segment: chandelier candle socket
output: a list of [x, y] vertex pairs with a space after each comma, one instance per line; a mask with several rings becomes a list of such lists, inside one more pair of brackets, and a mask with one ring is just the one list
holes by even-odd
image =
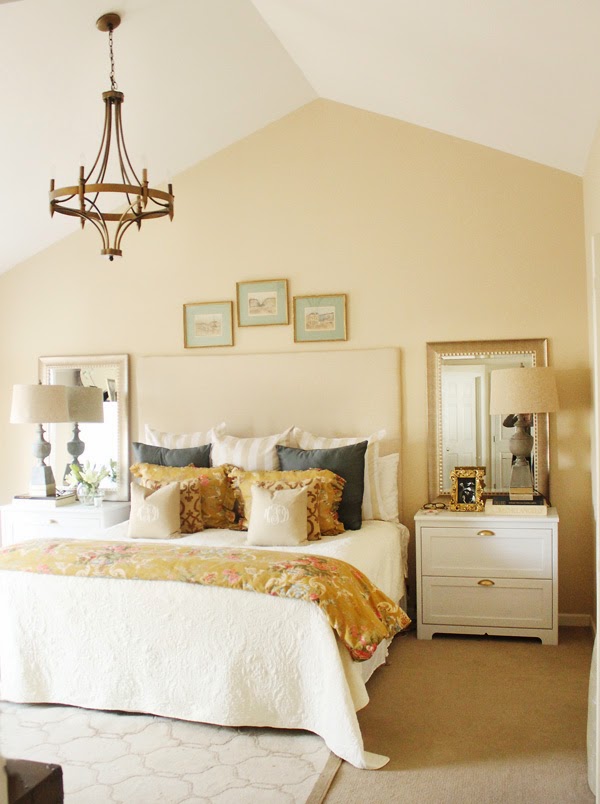
[[[80, 166], [78, 184], [55, 189], [55, 179], [50, 180], [50, 214], [58, 213], [80, 218], [82, 229], [87, 221], [96, 227], [102, 239], [102, 254], [112, 261], [115, 256], [122, 256], [121, 243], [123, 236], [132, 223], [140, 229], [143, 220], [167, 216], [172, 220], [174, 212], [174, 198], [172, 185], [168, 183], [168, 192], [149, 187], [147, 169], [143, 167], [141, 182], [132, 165], [124, 141], [121, 109], [125, 95], [118, 90], [114, 72], [113, 31], [119, 26], [121, 19], [117, 13], [108, 13], [99, 18], [96, 23], [97, 28], [109, 35], [111, 89], [101, 94], [105, 105], [105, 117], [101, 144], [98, 153], [90, 171], [86, 174], [84, 166]], [[123, 212], [102, 211], [100, 201], [106, 193], [119, 194], [124, 208]], [[113, 141], [118, 178], [117, 182], [107, 182], [107, 174]], [[116, 222], [112, 237], [107, 224]]]

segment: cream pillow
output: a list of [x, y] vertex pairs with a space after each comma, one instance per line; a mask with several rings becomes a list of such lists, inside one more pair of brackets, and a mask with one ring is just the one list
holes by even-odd
[[184, 433], [174, 433], [164, 432], [151, 428], [147, 423], [145, 426], [145, 435], [144, 442], [150, 445], [174, 449], [196, 447], [208, 444], [213, 442], [216, 436], [225, 432], [226, 426], [223, 422], [204, 432]]
[[273, 490], [252, 486], [252, 506], [246, 543], [259, 546], [294, 546], [305, 542], [307, 538], [307, 488], [301, 488], [281, 490]]
[[399, 453], [393, 453], [379, 458], [378, 465], [378, 478], [381, 495], [381, 501], [383, 508], [382, 512], [383, 514], [382, 519], [389, 521], [398, 522], [399, 518], [398, 479], [399, 457]]
[[135, 483], [131, 483], [131, 508], [128, 529], [128, 537], [133, 538], [166, 539], [181, 537], [180, 526], [180, 492], [179, 483], [174, 482], [154, 490], [143, 487]]
[[282, 433], [265, 437], [241, 438], [229, 435], [222, 435], [216, 434], [211, 448], [211, 462], [213, 466], [220, 466], [228, 463], [247, 471], [268, 470], [279, 470], [279, 462], [275, 445], [291, 446], [292, 426]]
[[365, 458], [365, 466], [364, 489], [362, 511], [362, 518], [366, 520], [372, 519], [387, 520], [382, 500], [378, 474], [379, 450], [379, 442], [385, 438], [386, 430], [381, 430], [368, 436], [342, 438], [331, 438], [318, 436], [294, 426], [292, 433], [292, 437], [296, 442], [299, 448], [307, 450], [316, 449], [328, 449], [357, 444], [364, 441], [368, 442]]

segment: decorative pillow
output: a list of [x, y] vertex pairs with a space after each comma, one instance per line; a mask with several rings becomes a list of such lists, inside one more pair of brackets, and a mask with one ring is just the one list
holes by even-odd
[[198, 467], [210, 467], [210, 460], [211, 444], [206, 444], [201, 446], [178, 449], [173, 449], [146, 444], [139, 442], [132, 442], [133, 457], [135, 461], [170, 467], [183, 467], [191, 465]]
[[277, 450], [281, 466], [283, 470], [316, 468], [327, 469], [336, 473], [346, 481], [338, 513], [341, 521], [346, 529], [353, 530], [360, 529], [362, 522], [361, 513], [364, 488], [365, 456], [368, 442], [364, 441], [357, 444], [328, 449], [307, 450], [278, 446]]
[[150, 445], [171, 448], [184, 448], [201, 446], [211, 443], [216, 435], [221, 434], [225, 432], [226, 426], [223, 422], [204, 432], [186, 433], [183, 434], [164, 432], [153, 429], [146, 424], [145, 427], [145, 441]]
[[[204, 524], [202, 516], [202, 483], [198, 477], [178, 482], [179, 490], [179, 517], [181, 533], [184, 534], [196, 533], [204, 530]], [[171, 484], [165, 484], [158, 481], [143, 481], [142, 487], [153, 490], [157, 490]]]
[[[237, 497], [236, 503], [238, 516], [242, 526], [246, 528], [250, 513], [247, 507], [251, 502], [251, 489], [254, 484], [264, 485], [269, 484], [286, 484], [289, 488], [294, 484], [313, 480], [318, 483], [317, 512], [317, 524], [312, 526], [313, 537], [309, 536], [310, 541], [325, 535], [334, 535], [344, 532], [344, 527], [337, 516], [345, 483], [342, 478], [329, 470], [313, 469], [301, 471], [277, 471], [247, 472], [230, 466], [228, 473]], [[313, 495], [309, 486], [308, 497], [308, 523], [311, 525]]]
[[211, 460], [213, 466], [228, 464], [236, 466], [248, 471], [265, 470], [275, 470], [280, 468], [275, 447], [279, 444], [286, 445], [291, 444], [292, 427], [282, 433], [265, 437], [251, 438], [240, 438], [228, 435], [216, 435], [212, 445]]
[[393, 453], [379, 458], [378, 465], [378, 480], [381, 493], [382, 513], [382, 519], [389, 521], [398, 522], [399, 518], [398, 479], [399, 453]]
[[386, 519], [384, 508], [382, 501], [378, 475], [379, 442], [385, 438], [386, 431], [382, 430], [365, 437], [331, 438], [316, 436], [311, 433], [294, 426], [293, 431], [293, 437], [297, 446], [302, 449], [327, 449], [368, 442], [365, 458], [365, 467], [364, 490], [362, 509], [362, 519]]
[[236, 519], [235, 508], [236, 496], [227, 476], [228, 466], [208, 468], [188, 467], [165, 467], [144, 463], [139, 463], [132, 466], [130, 470], [133, 476], [140, 479], [141, 485], [148, 486], [152, 483], [163, 485], [175, 481], [181, 482], [192, 479], [198, 479], [202, 488], [202, 517], [205, 528], [236, 528]]
[[252, 489], [252, 511], [248, 527], [247, 543], [252, 545], [273, 546], [294, 546], [306, 541], [307, 501], [307, 488], [272, 490], [255, 485]]
[[178, 483], [174, 482], [154, 490], [144, 488], [135, 483], [131, 483], [131, 509], [127, 535], [131, 538], [164, 539], [177, 538], [181, 536], [180, 527], [180, 491]]

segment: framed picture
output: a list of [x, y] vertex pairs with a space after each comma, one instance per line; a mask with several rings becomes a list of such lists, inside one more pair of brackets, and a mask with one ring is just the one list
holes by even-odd
[[347, 340], [346, 311], [346, 294], [339, 295], [307, 296], [297, 296], [293, 298], [294, 308], [294, 341], [299, 342]]
[[484, 480], [486, 471], [485, 467], [475, 466], [466, 466], [462, 467], [455, 467], [450, 474], [451, 482], [451, 497], [449, 509], [455, 511], [469, 511], [480, 512], [484, 510], [483, 490], [485, 486]]
[[288, 291], [286, 279], [276, 279], [274, 280], [262, 280], [242, 282], [237, 283], [237, 318], [239, 327], [253, 326], [280, 325], [288, 324]]
[[184, 327], [184, 346], [188, 348], [226, 346], [233, 346], [233, 303], [229, 301], [213, 302], [189, 303], [183, 305]]

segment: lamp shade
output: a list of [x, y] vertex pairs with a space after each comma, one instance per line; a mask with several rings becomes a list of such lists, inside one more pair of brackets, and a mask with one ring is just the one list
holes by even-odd
[[67, 395], [69, 418], [69, 422], [104, 422], [103, 393], [101, 389], [97, 387], [85, 386], [71, 386], [67, 388]]
[[10, 423], [28, 423], [38, 424], [45, 423], [66, 422], [70, 421], [68, 408], [66, 387], [61, 385], [20, 385], [13, 385], [12, 403], [10, 418]]
[[558, 399], [554, 369], [547, 367], [539, 367], [527, 368], [517, 368], [499, 369], [491, 372], [490, 379], [490, 414], [518, 414], [556, 412], [559, 408]]

